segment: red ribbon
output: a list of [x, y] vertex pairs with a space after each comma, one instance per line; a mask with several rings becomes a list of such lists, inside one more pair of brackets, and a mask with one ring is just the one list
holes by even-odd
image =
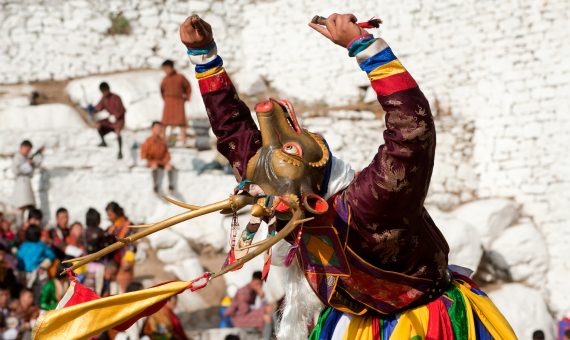
[[[199, 277], [191, 281], [191, 284], [189, 288], [192, 292], [194, 292], [203, 288], [208, 284], [211, 278], [212, 274], [213, 273], [207, 272], [205, 273]], [[199, 285], [195, 285], [193, 284], [202, 280], [205, 280], [204, 283], [203, 283]]]

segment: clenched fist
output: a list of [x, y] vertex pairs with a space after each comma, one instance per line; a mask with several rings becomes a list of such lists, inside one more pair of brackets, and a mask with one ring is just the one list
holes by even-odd
[[326, 20], [325, 26], [320, 25], [312, 22], [308, 25], [326, 37], [333, 42], [343, 47], [348, 47], [347, 45], [355, 38], [368, 33], [367, 31], [356, 24], [357, 18], [352, 14], [336, 14], [336, 13], [329, 16]]
[[189, 49], [199, 49], [205, 47], [213, 41], [213, 35], [211, 26], [197, 15], [193, 15], [188, 17], [180, 27], [180, 30], [179, 30], [181, 42]]

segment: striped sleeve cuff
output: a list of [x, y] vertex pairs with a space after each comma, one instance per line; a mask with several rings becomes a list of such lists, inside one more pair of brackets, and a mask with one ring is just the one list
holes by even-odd
[[220, 56], [216, 56], [215, 58], [208, 62], [203, 64], [199, 64], [195, 66], [195, 75], [197, 79], [201, 79], [205, 78], [224, 72], [223, 64], [223, 60]]
[[383, 39], [378, 39], [367, 48], [356, 55], [357, 60], [361, 69], [367, 73], [373, 88], [379, 96], [383, 96], [416, 87], [418, 86], [415, 81], [396, 57]]

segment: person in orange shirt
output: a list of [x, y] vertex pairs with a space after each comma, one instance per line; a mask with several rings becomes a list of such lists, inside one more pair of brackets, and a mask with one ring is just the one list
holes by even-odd
[[173, 168], [170, 161], [171, 159], [167, 144], [163, 136], [163, 127], [161, 123], [155, 120], [152, 124], [151, 129], [152, 135], [141, 145], [141, 158], [147, 160], [147, 166], [152, 170], [153, 188], [154, 192], [158, 193], [159, 189], [158, 176], [158, 172], [161, 167], [167, 173], [169, 184], [169, 191], [174, 191], [173, 176]]
[[160, 87], [162, 97], [164, 101], [164, 106], [162, 119], [162, 123], [165, 127], [169, 126], [174, 127], [180, 127], [181, 133], [181, 140], [183, 147], [186, 143], [186, 131], [187, 123], [184, 105], [185, 101], [189, 101], [191, 97], [191, 86], [186, 77], [175, 70], [173, 61], [167, 60], [162, 63], [162, 69], [165, 74]]

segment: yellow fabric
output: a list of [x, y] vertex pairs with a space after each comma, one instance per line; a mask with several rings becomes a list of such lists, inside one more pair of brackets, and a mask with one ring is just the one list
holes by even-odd
[[195, 75], [197, 79], [201, 79], [218, 74], [219, 73], [224, 72], [224, 68], [222, 66], [218, 66], [207, 71], [200, 73], [196, 73]]
[[470, 301], [469, 300], [465, 295], [465, 294], [461, 288], [461, 287], [465, 287], [463, 285], [458, 282], [454, 280], [453, 283], [455, 286], [459, 288], [463, 296], [463, 298], [465, 305], [467, 317], [468, 331], [468, 339], [466, 340], [476, 340], [475, 321], [474, 322], [473, 312]]
[[372, 330], [372, 320], [367, 317], [363, 317], [353, 316], [350, 321], [348, 327], [344, 333], [343, 340], [368, 340], [372, 339], [373, 335]]
[[397, 59], [392, 61], [378, 67], [369, 73], [368, 76], [371, 81], [380, 79], [385, 78], [389, 76], [406, 72], [406, 70], [399, 60]]
[[149, 307], [185, 290], [190, 287], [191, 282], [177, 281], [159, 286], [134, 292], [116, 295], [87, 302], [57, 310], [47, 312], [38, 321], [33, 331], [32, 338], [40, 340], [86, 339], [123, 323], [137, 315]]
[[488, 297], [475, 294], [466, 286], [461, 285], [457, 285], [463, 294], [466, 301], [466, 305], [469, 303], [472, 309], [477, 315], [485, 327], [495, 339], [503, 339], [508, 340], [517, 338], [513, 330], [508, 322]]
[[429, 310], [425, 305], [407, 311], [400, 315], [398, 322], [390, 338], [392, 340], [410, 339], [415, 336], [419, 336], [423, 339], [425, 339], [429, 321]]

